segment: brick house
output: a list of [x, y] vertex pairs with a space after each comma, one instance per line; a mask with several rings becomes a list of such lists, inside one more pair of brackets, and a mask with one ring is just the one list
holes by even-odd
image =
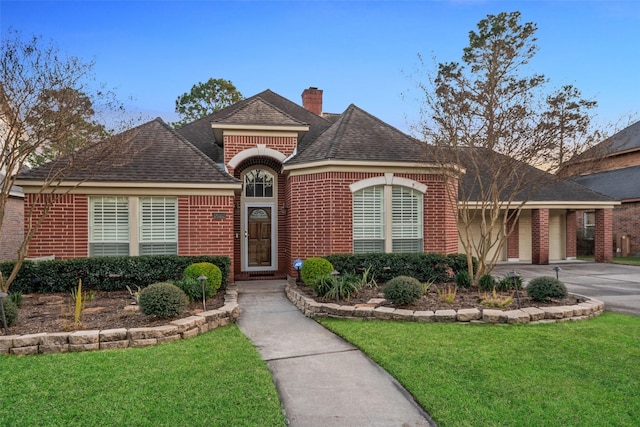
[[[0, 225], [0, 261], [4, 261], [16, 259], [19, 248], [24, 239], [24, 195], [21, 187], [13, 186], [10, 190], [8, 198], [5, 205], [5, 209], [3, 221]], [[0, 182], [4, 179], [4, 175], [0, 175]]]
[[[170, 253], [227, 255], [232, 259], [233, 280], [293, 276], [292, 260], [335, 253], [372, 252], [459, 252], [456, 203], [449, 202], [448, 189], [458, 189], [458, 178], [444, 173], [428, 154], [428, 147], [352, 104], [341, 114], [322, 113], [322, 90], [310, 88], [302, 92], [302, 107], [269, 89], [174, 131], [159, 118], [131, 130], [130, 143], [139, 147], [128, 163], [97, 172], [77, 171], [66, 177], [68, 185], [76, 185], [58, 202], [30, 244], [29, 256], [83, 257], [105, 255], [136, 255]], [[500, 259], [541, 263], [575, 257], [575, 209], [594, 208], [598, 213], [598, 228], [603, 247], [600, 261], [607, 261], [612, 200], [573, 183], [564, 183], [530, 201]], [[27, 206], [37, 201], [33, 196], [49, 169], [45, 167], [19, 175]]]
[[[570, 162], [566, 169], [566, 173], [575, 176], [574, 181], [595, 191], [621, 201], [620, 205], [615, 207], [613, 211], [613, 242], [616, 253], [621, 256], [640, 255], [640, 122], [637, 122], [617, 133]], [[585, 242], [587, 246], [593, 240], [594, 212], [590, 210], [579, 211], [577, 236], [579, 241]]]

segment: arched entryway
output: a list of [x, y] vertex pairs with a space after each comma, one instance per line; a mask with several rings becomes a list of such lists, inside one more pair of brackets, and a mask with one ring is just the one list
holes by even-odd
[[279, 173], [282, 165], [277, 161], [270, 158], [261, 157], [244, 160], [235, 170], [235, 176], [243, 181], [242, 193], [236, 199], [236, 261], [234, 267], [236, 276], [244, 280], [252, 279], [280, 277], [280, 270], [279, 259], [282, 255], [282, 245], [286, 215], [286, 209], [282, 207], [284, 203], [285, 181]]

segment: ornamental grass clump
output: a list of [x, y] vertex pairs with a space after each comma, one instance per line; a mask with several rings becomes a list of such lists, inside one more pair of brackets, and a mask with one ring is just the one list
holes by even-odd
[[305, 260], [301, 269], [301, 277], [304, 283], [308, 285], [312, 285], [317, 280], [331, 274], [334, 270], [333, 265], [328, 260], [321, 258], [312, 257]]
[[384, 289], [384, 297], [392, 303], [396, 305], [404, 305], [409, 304], [418, 300], [423, 296], [423, 291], [422, 284], [415, 278], [407, 276], [398, 276], [388, 281]]
[[562, 299], [567, 297], [568, 292], [566, 286], [557, 279], [549, 276], [544, 276], [532, 279], [526, 287], [527, 295], [535, 301], [547, 302], [553, 299]]
[[140, 309], [144, 314], [161, 318], [166, 318], [178, 316], [186, 309], [189, 300], [186, 294], [179, 288], [171, 283], [161, 282], [149, 286], [145, 288], [140, 292], [139, 299]]
[[[7, 323], [7, 326], [11, 326], [16, 320], [18, 315], [18, 308], [11, 298], [1, 298], [0, 300], [3, 305], [6, 319]], [[2, 327], [2, 320], [0, 317], [0, 327]]]
[[484, 274], [479, 278], [478, 282], [478, 286], [480, 290], [489, 292], [492, 291], [496, 284], [496, 280], [489, 274]]
[[469, 270], [459, 270], [454, 276], [454, 283], [455, 281], [457, 287], [466, 289], [470, 288], [472, 283], [470, 275], [468, 271]]
[[361, 288], [360, 279], [357, 275], [351, 274], [337, 275], [326, 275], [314, 281], [310, 286], [319, 297], [333, 299], [337, 301], [341, 299], [348, 299]]

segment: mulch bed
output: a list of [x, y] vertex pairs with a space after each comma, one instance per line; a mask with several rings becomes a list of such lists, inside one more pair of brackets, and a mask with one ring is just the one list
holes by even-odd
[[[173, 320], [190, 316], [203, 311], [202, 301], [191, 303], [182, 315], [174, 318], [162, 319], [146, 315], [137, 310], [137, 306], [131, 304], [133, 300], [128, 291], [96, 291], [92, 300], [86, 302], [78, 324], [74, 324], [75, 303], [70, 294], [25, 294], [22, 298], [22, 302], [16, 323], [8, 328], [9, 335], [18, 335], [48, 332], [62, 332], [80, 330], [99, 330], [119, 328], [153, 327], [166, 324]], [[224, 303], [224, 291], [220, 290], [211, 298], [206, 301], [207, 311], [222, 307]], [[0, 318], [0, 335], [3, 335], [2, 322]]]
[[[439, 289], [441, 293], [455, 289], [454, 283], [431, 285], [428, 293], [419, 300], [411, 304], [400, 306], [394, 306], [388, 300], [378, 305], [383, 306], [406, 309], [416, 311], [433, 311], [451, 309], [456, 310], [466, 308], [482, 308], [510, 310], [517, 309], [517, 301], [515, 292], [496, 292], [496, 296], [502, 300], [512, 296], [512, 302], [503, 307], [494, 307], [483, 304], [483, 299], [488, 296], [493, 297], [492, 293], [471, 289], [457, 288], [455, 298], [452, 303], [443, 302], [438, 294]], [[348, 299], [336, 300], [317, 297], [311, 288], [304, 284], [298, 284], [299, 288], [308, 296], [322, 303], [336, 303], [342, 305], [352, 305], [367, 304], [372, 298], [384, 298], [384, 285], [371, 289], [363, 288]], [[525, 291], [521, 290], [519, 295], [520, 299], [520, 308], [531, 307], [565, 306], [583, 302], [578, 298], [570, 296], [564, 299], [541, 302], [534, 301], [526, 295]]]

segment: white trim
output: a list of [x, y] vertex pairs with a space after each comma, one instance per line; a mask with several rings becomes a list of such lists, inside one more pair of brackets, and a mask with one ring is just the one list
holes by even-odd
[[151, 183], [139, 182], [96, 182], [88, 181], [84, 182], [74, 181], [70, 181], [62, 182], [58, 187], [54, 188], [57, 184], [46, 183], [43, 181], [35, 181], [21, 180], [21, 185], [25, 194], [34, 193], [40, 193], [45, 186], [45, 193], [93, 194], [123, 194], [123, 189], [127, 189], [127, 191], [139, 191], [144, 194], [148, 194], [151, 191], [162, 192], [169, 195], [169, 190], [176, 189], [182, 190], [179, 195], [233, 195], [234, 191], [242, 189], [242, 183], [190, 183], [156, 182]]
[[518, 262], [521, 260], [518, 258], [509, 258], [508, 257], [507, 262], [512, 263]]
[[233, 158], [228, 161], [228, 166], [235, 169], [241, 162], [248, 159], [252, 157], [261, 156], [272, 158], [282, 163], [286, 158], [284, 154], [276, 150], [266, 147], [266, 144], [257, 144], [255, 148], [250, 148], [242, 151], [236, 154]]
[[427, 190], [427, 186], [417, 181], [406, 178], [396, 176], [392, 173], [385, 173], [385, 175], [366, 179], [350, 184], [349, 187], [352, 193], [368, 187], [380, 185], [391, 186], [400, 186], [413, 189], [423, 194], [425, 194]]
[[[521, 208], [526, 210], [546, 208], [551, 209], [573, 209], [577, 210], [588, 209], [600, 209], [613, 208], [621, 204], [619, 201], [596, 202], [582, 201], [531, 201], [525, 203]], [[477, 209], [482, 208], [484, 204], [480, 202], [471, 202], [459, 201], [458, 206]], [[510, 203], [503, 202], [500, 207], [502, 209], [518, 209], [522, 202], [520, 201], [514, 201]]]
[[253, 124], [231, 124], [219, 123], [213, 122], [211, 125], [212, 129], [232, 130], [245, 131], [265, 130], [268, 131], [281, 131], [300, 132], [304, 132], [309, 130], [309, 125], [275, 125]]
[[442, 174], [442, 169], [454, 169], [460, 172], [460, 168], [453, 165], [446, 167], [434, 163], [420, 162], [374, 161], [340, 160], [329, 159], [308, 163], [291, 165], [283, 164], [283, 170], [289, 171], [309, 169], [314, 170], [311, 172], [299, 172], [296, 174], [307, 173], [320, 173], [330, 171], [341, 171], [356, 172], [373, 170], [380, 172], [380, 168], [399, 168], [396, 173]]

